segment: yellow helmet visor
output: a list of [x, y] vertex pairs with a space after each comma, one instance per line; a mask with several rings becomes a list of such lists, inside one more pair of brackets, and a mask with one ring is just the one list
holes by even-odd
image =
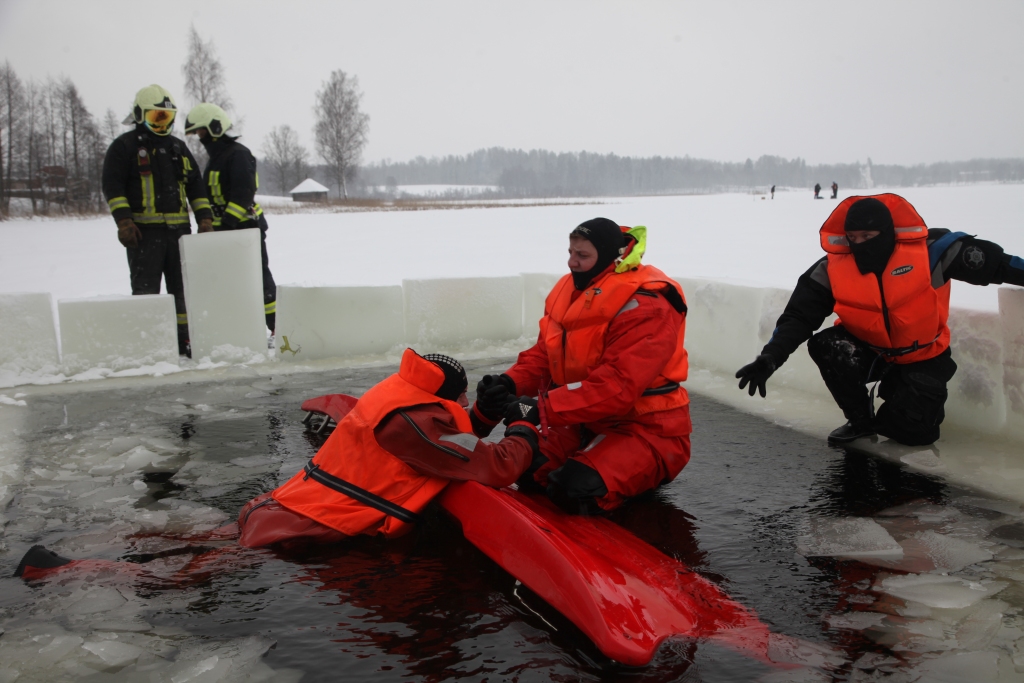
[[175, 118], [176, 112], [172, 110], [153, 109], [144, 111], [144, 119], [146, 127], [154, 133], [158, 135], [165, 135], [169, 134]]

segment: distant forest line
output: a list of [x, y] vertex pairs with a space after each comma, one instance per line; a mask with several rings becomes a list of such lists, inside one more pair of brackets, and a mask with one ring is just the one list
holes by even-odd
[[[889, 164], [859, 163], [811, 165], [800, 159], [765, 156], [743, 162], [724, 162], [686, 157], [632, 157], [584, 152], [564, 153], [488, 148], [468, 154], [429, 158], [420, 157], [404, 162], [382, 162], [360, 166], [355, 179], [360, 194], [394, 193], [396, 185], [482, 185], [497, 188], [482, 194], [506, 197], [592, 196], [666, 194], [777, 186], [812, 187], [816, 182], [827, 188], [834, 181], [842, 188], [868, 189], [875, 186], [907, 186], [985, 182], [1024, 182], [1024, 159], [978, 159], [907, 166]], [[314, 166], [313, 177], [326, 180], [323, 170]]]

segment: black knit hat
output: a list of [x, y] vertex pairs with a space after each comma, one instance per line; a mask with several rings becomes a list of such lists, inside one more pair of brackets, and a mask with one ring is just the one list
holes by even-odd
[[891, 213], [884, 203], [872, 197], [868, 197], [859, 200], [852, 204], [848, 210], [844, 225], [844, 231], [868, 231], [891, 232], [895, 229]]
[[444, 383], [433, 393], [440, 398], [452, 401], [456, 401], [468, 387], [468, 379], [464, 368], [457, 360], [442, 354], [427, 354], [422, 357], [438, 367], [444, 372], [445, 378]]
[[594, 246], [598, 254], [597, 262], [593, 268], [583, 273], [573, 273], [574, 283], [577, 289], [585, 289], [592, 279], [605, 270], [621, 255], [621, 250], [626, 244], [627, 239], [617, 223], [609, 219], [600, 217], [592, 219], [580, 224], [570, 233], [570, 237], [578, 237], [590, 241]]

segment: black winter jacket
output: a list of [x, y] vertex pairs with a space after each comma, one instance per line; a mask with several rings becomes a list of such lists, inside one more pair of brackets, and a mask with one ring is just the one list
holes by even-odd
[[255, 158], [247, 147], [231, 138], [225, 136], [211, 142], [204, 139], [204, 145], [211, 158], [203, 175], [214, 216], [214, 228], [225, 230], [265, 226], [265, 221], [261, 221], [262, 209], [254, 200], [258, 185], [257, 163]]

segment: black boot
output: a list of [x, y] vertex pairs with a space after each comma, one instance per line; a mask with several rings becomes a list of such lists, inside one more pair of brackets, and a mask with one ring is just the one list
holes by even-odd
[[72, 560], [62, 557], [40, 545], [35, 545], [28, 550], [21, 560], [14, 574], [14, 577], [21, 577], [26, 569], [32, 567], [39, 569], [48, 569], [62, 566], [70, 563]]
[[830, 433], [828, 437], [828, 443], [833, 444], [842, 444], [849, 443], [859, 438], [873, 436], [877, 433], [875, 427], [869, 422], [857, 422], [849, 421], [837, 428]]

